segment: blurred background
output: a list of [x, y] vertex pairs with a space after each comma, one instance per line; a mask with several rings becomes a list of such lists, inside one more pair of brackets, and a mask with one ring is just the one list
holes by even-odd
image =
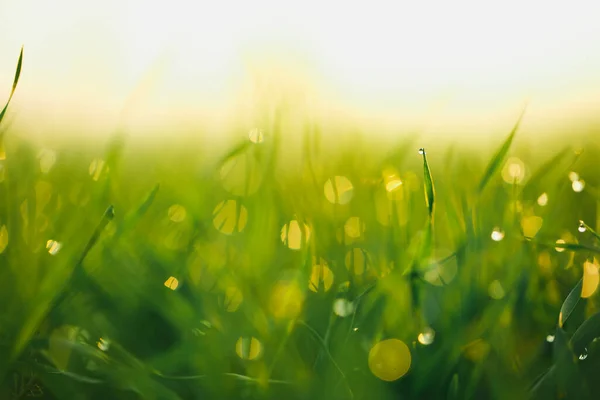
[[0, 5], [0, 87], [9, 89], [19, 48], [25, 45], [26, 57], [21, 84], [10, 111], [13, 125], [32, 137], [69, 136], [92, 138], [113, 133], [118, 128], [126, 128], [131, 135], [156, 138], [174, 137], [174, 132], [217, 138], [236, 126], [254, 127], [258, 114], [282, 99], [300, 115], [340, 129], [333, 129], [345, 134], [344, 125], [379, 138], [405, 131], [420, 132], [423, 145], [430, 145], [442, 138], [458, 139], [470, 146], [506, 135], [527, 101], [529, 105], [522, 136], [535, 143], [547, 142], [548, 136], [564, 135], [565, 127], [574, 132], [569, 138], [588, 135], [595, 129], [600, 102], [600, 27], [595, 18], [598, 6], [591, 0], [577, 0], [565, 3], [512, 0], [481, 3], [473, 0], [344, 2], [340, 1], [221, 1], [217, 2], [112, 0], [92, 4], [71, 0], [49, 2], [1, 0]]

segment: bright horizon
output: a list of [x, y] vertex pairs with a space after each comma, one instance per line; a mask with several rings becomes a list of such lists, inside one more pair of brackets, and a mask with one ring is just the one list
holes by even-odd
[[[512, 0], [482, 4], [476, 1], [382, 2], [357, 3], [308, 1], [289, 3], [269, 1], [200, 3], [181, 0], [166, 2], [131, 0], [111, 0], [90, 5], [72, 0], [61, 0], [51, 3], [28, 0], [10, 0], [0, 3], [0, 94], [8, 96], [20, 45], [26, 46], [22, 79], [10, 110], [15, 126], [34, 136], [57, 131], [86, 131], [86, 135], [109, 134], [122, 123], [132, 134], [204, 125], [218, 131], [231, 125], [253, 127], [258, 121], [261, 107], [283, 93], [293, 100], [297, 109], [322, 119], [345, 119], [363, 128], [371, 125], [422, 130], [431, 139], [460, 132], [469, 136], [503, 134], [510, 128], [528, 99], [529, 106], [525, 125], [532, 131], [547, 131], [594, 118], [600, 107], [600, 26], [595, 19], [600, 9], [593, 1], [572, 1], [566, 9], [550, 2]], [[261, 90], [255, 85], [258, 80], [264, 83]]]

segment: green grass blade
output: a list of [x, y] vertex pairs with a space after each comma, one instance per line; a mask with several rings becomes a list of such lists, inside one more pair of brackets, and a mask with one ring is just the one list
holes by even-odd
[[501, 168], [503, 162], [507, 155], [526, 110], [526, 106], [522, 112], [512, 130], [500, 148], [495, 154], [488, 165], [483, 175], [478, 187], [478, 193], [481, 193], [485, 188], [494, 174]]
[[419, 152], [423, 157], [424, 181], [425, 199], [428, 210], [430, 220], [433, 220], [433, 216], [435, 203], [435, 193], [433, 181], [429, 165], [428, 164], [425, 149], [421, 148]]
[[581, 279], [577, 284], [571, 291], [563, 303], [560, 311], [558, 324], [561, 329], [579, 302], [581, 298], [582, 289], [583, 285], [583, 279]]
[[14, 94], [21, 74], [22, 65], [23, 57], [23, 48], [22, 46], [20, 53], [13, 83], [11, 92], [7, 102], [4, 107], [0, 113], [0, 123], [1, 123], [3, 119]]
[[453, 376], [451, 381], [449, 387], [447, 395], [447, 400], [455, 400], [459, 399], [459, 394], [458, 396], [459, 388], [459, 377], [457, 373], [456, 372]]
[[597, 337], [600, 337], [600, 311], [599, 313], [594, 314], [589, 318], [585, 321], [584, 321], [571, 338], [571, 343], [573, 350], [575, 354], [582, 354], [585, 350], [586, 346], [593, 340]]

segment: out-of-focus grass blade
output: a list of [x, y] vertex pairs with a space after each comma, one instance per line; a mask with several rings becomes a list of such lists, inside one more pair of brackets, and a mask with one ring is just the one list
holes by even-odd
[[234, 157], [235, 157], [241, 154], [253, 144], [249, 140], [245, 140], [239, 144], [232, 149], [219, 159], [218, 163], [216, 164], [220, 165], [224, 164], [226, 162]]
[[585, 251], [600, 254], [600, 247], [591, 246], [583, 244], [573, 243], [560, 243], [562, 242], [554, 243], [548, 243], [536, 241], [529, 237], [525, 237], [525, 241], [534, 243], [537, 245], [550, 249], [556, 248], [561, 249], [572, 251]]
[[52, 308], [60, 303], [65, 297], [71, 287], [70, 282], [76, 273], [81, 273], [81, 266], [88, 253], [96, 243], [105, 227], [114, 216], [114, 208], [111, 204], [106, 210], [101, 221], [94, 231], [91, 237], [83, 251], [77, 263], [69, 281], [67, 281], [55, 297], [55, 301], [50, 304], [44, 304], [43, 307], [38, 307], [35, 312], [31, 312], [21, 329], [13, 346], [10, 359], [14, 360], [21, 352], [39, 325], [39, 323]]
[[577, 305], [581, 297], [582, 290], [583, 284], [583, 279], [581, 279], [577, 284], [571, 291], [563, 303], [559, 315], [558, 325], [561, 329]]
[[505, 158], [509, 150], [526, 110], [526, 106], [522, 112], [512, 130], [500, 148], [495, 154], [488, 165], [483, 175], [478, 187], [478, 191], [480, 194], [489, 182], [493, 175], [500, 169]]
[[586, 346], [594, 339], [600, 336], [600, 311], [583, 322], [571, 338], [571, 345], [575, 354], [582, 354], [585, 350]]
[[23, 57], [23, 48], [22, 46], [20, 53], [14, 79], [12, 89], [9, 97], [7, 102], [4, 107], [0, 113], [0, 123], [1, 123], [4, 117], [11, 100], [17, 87], [21, 72]]
[[435, 193], [434, 186], [430, 169], [427, 160], [425, 149], [421, 148], [419, 151], [423, 158], [424, 178], [424, 186], [426, 205], [428, 208], [429, 217], [432, 222], [433, 219], [434, 208], [435, 202]]
[[153, 203], [161, 185], [157, 183], [147, 195], [137, 209], [126, 216], [124, 221], [122, 225], [118, 228], [113, 237], [113, 241], [115, 241], [125, 232], [130, 228], [136, 224], [139, 220], [147, 211]]
[[[559, 392], [564, 393], [568, 399], [580, 399], [585, 392], [584, 383], [580, 378], [579, 368], [577, 364], [569, 341], [565, 332], [560, 328], [556, 329], [553, 351], [554, 364], [556, 369], [556, 374], [555, 374]], [[587, 396], [582, 398], [588, 398]]]
[[459, 377], [457, 373], [456, 372], [453, 376], [451, 381], [449, 387], [447, 395], [447, 400], [455, 400], [459, 399], [458, 393], [459, 389]]
[[529, 184], [525, 187], [524, 191], [527, 192], [534, 189], [536, 190], [539, 189], [539, 185], [541, 180], [547, 175], [555, 168], [560, 165], [560, 161], [569, 153], [570, 149], [569, 147], [566, 147], [543, 164], [533, 173], [531, 177], [528, 181]]

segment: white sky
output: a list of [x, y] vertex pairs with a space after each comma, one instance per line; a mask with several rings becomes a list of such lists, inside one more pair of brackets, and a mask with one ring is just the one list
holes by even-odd
[[[203, 119], [217, 124], [256, 100], [251, 90], [250, 79], [260, 73], [289, 91], [310, 84], [314, 108], [326, 113], [358, 115], [411, 125], [426, 121], [428, 129], [438, 131], [462, 129], [476, 131], [505, 128], [513, 123], [526, 98], [530, 98], [530, 123], [556, 125], [558, 116], [570, 117], [600, 111], [600, 4], [597, 0], [543, 1], [520, 0], [370, 1], [199, 1], [107, 0], [96, 2], [69, 0], [0, 0], [0, 89], [8, 95], [19, 47], [25, 44], [25, 62], [22, 81], [14, 101], [16, 123], [38, 133], [69, 127], [84, 128], [91, 134], [112, 129], [123, 114], [129, 126], [141, 130], [150, 126]], [[144, 75], [150, 83], [136, 90]], [[302, 83], [290, 84], [284, 77], [293, 77]]]

